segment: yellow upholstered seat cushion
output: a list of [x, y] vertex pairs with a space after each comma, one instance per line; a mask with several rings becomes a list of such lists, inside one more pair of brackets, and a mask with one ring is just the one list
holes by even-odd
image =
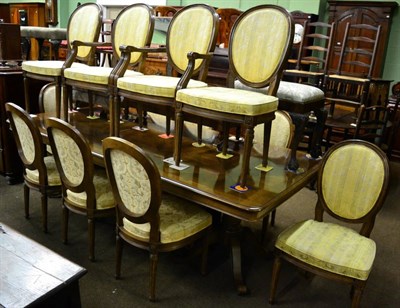
[[[115, 203], [112, 192], [111, 186], [108, 179], [107, 175], [104, 169], [97, 168], [99, 169], [95, 169], [95, 172], [93, 180], [95, 191], [97, 209], [106, 209], [110, 208], [115, 207]], [[80, 207], [85, 208], [87, 207], [87, 197], [86, 192], [77, 193], [67, 190], [67, 199], [71, 202]]]
[[359, 234], [353, 230], [339, 225], [311, 220], [307, 220], [296, 224], [283, 231], [279, 236], [276, 242], [275, 247], [296, 258], [302, 261], [327, 271], [365, 281], [368, 277], [372, 267], [376, 251], [376, 246], [374, 241]]
[[220, 87], [204, 87], [206, 88], [188, 89], [182, 89], [177, 92], [176, 100], [185, 104], [195, 106], [201, 108], [222, 112], [254, 116], [273, 112], [277, 109], [278, 103], [278, 98], [271, 96], [251, 91], [228, 88]]
[[[48, 185], [53, 186], [61, 185], [61, 182], [59, 174], [56, 167], [55, 161], [53, 156], [47, 156], [45, 157], [44, 158], [44, 162], [46, 166], [47, 171]], [[39, 173], [37, 169], [35, 170], [25, 169], [27, 178], [31, 181], [35, 183], [39, 184]]]
[[[36, 61], [32, 60], [33, 61], [26, 61], [22, 62], [22, 70], [25, 71], [32, 73], [43, 75], [54, 76], [61, 76], [61, 70], [64, 63], [64, 61], [52, 60], [40, 60]], [[79, 67], [83, 68], [88, 67], [87, 65], [82, 63], [74, 62], [71, 67]]]
[[[91, 83], [107, 85], [110, 74], [113, 68], [107, 67], [97, 67], [91, 66], [89, 67], [75, 67], [69, 68], [64, 70], [64, 76], [68, 79], [86, 82]], [[128, 77], [144, 75], [142, 73], [131, 70], [126, 70], [124, 76]]]
[[[212, 222], [212, 216], [203, 209], [189, 202], [174, 196], [165, 194], [163, 197], [162, 203], [159, 210], [160, 220], [160, 239], [161, 243], [169, 243], [178, 241], [188, 237], [210, 226]], [[150, 224], [135, 224], [124, 218], [123, 221], [125, 230], [133, 237], [145, 241], [149, 241], [150, 228]]]
[[[132, 92], [137, 93], [148, 95], [166, 97], [175, 98], [175, 93], [176, 87], [180, 79], [181, 78], [168, 76], [150, 75], [142, 75], [144, 76], [130, 77], [123, 77], [118, 79], [117, 84], [118, 89], [125, 90]], [[194, 80], [190, 80], [187, 87], [190, 88], [206, 87], [208, 85], [201, 81]]]

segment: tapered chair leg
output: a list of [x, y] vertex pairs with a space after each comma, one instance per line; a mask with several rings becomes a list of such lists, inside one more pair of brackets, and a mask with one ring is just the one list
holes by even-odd
[[156, 282], [156, 276], [158, 260], [158, 253], [153, 251], [150, 251], [150, 280], [149, 299], [150, 301], [154, 301], [156, 300], [155, 296]]
[[116, 279], [120, 279], [121, 275], [121, 265], [122, 257], [123, 245], [123, 241], [119, 235], [117, 230], [116, 241], [116, 272], [115, 277]]
[[42, 224], [43, 230], [46, 234], [48, 231], [47, 226], [48, 206], [48, 202], [47, 204], [48, 198], [47, 200], [47, 195], [46, 193], [42, 193], [41, 196], [42, 214]]
[[88, 218], [88, 226], [89, 244], [89, 260], [93, 262], [94, 261], [95, 261], [95, 220], [92, 218]]
[[29, 214], [29, 201], [30, 189], [25, 183], [24, 186], [24, 200], [25, 214], [25, 218], [28, 219], [29, 219], [30, 215]]
[[274, 262], [272, 273], [271, 286], [269, 300], [270, 305], [274, 304], [275, 297], [277, 288], [279, 275], [281, 266], [281, 261], [280, 257], [276, 256]]
[[63, 204], [62, 208], [62, 212], [63, 228], [63, 235], [62, 233], [63, 239], [63, 243], [66, 244], [68, 243], [68, 228], [69, 214], [69, 210]]

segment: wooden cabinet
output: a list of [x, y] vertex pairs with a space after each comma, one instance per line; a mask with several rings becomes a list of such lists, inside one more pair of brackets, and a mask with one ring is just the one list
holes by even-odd
[[[17, 4], [10, 4], [10, 22], [26, 26], [46, 26], [45, 21], [44, 7], [44, 3], [21, 3]], [[39, 46], [37, 40], [32, 38], [30, 41], [31, 44], [29, 58], [33, 60], [39, 59]]]
[[397, 2], [391, 1], [387, 2], [373, 1], [344, 1], [328, 0], [329, 8], [329, 22], [335, 21], [337, 25], [333, 42], [335, 50], [329, 71], [334, 72], [337, 67], [339, 51], [340, 51], [346, 25], [349, 21], [353, 24], [370, 24], [375, 26], [382, 25], [380, 43], [377, 52], [377, 56], [372, 75], [372, 77], [378, 78], [382, 77], [385, 60], [386, 51], [388, 42], [393, 13], [398, 5]]
[[8, 124], [5, 109], [5, 104], [8, 102], [13, 102], [23, 107], [24, 102], [23, 81], [22, 75], [22, 71], [20, 67], [11, 68], [5, 67], [0, 67], [0, 173], [4, 175], [8, 178], [8, 182], [11, 184], [18, 182], [22, 179], [22, 163], [20, 160], [13, 137]]

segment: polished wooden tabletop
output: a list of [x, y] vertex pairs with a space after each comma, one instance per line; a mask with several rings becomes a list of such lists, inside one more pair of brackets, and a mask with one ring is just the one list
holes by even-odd
[[[182, 155], [183, 163], [189, 165], [187, 169], [179, 171], [171, 168], [162, 160], [173, 156], [174, 144], [174, 138], [165, 139], [158, 137], [163, 131], [150, 123], [147, 131], [139, 131], [131, 128], [135, 123], [126, 122], [121, 125], [120, 136], [136, 144], [145, 150], [151, 157], [159, 168], [164, 191], [174, 194], [242, 220], [255, 221], [262, 219], [278, 206], [306, 185], [316, 176], [319, 166], [318, 161], [310, 160], [306, 157], [304, 152], [298, 152], [297, 156], [300, 167], [305, 172], [296, 174], [286, 170], [286, 165], [289, 158], [289, 152], [285, 152], [282, 157], [269, 159], [269, 165], [274, 168], [267, 173], [254, 168], [261, 163], [261, 156], [253, 153], [250, 162], [250, 173], [248, 182], [249, 190], [245, 192], [239, 192], [229, 188], [238, 182], [241, 170], [241, 160], [240, 149], [228, 160], [221, 159], [216, 157], [217, 151], [215, 146], [209, 145], [199, 148], [191, 146], [192, 140], [184, 137]], [[98, 119], [94, 120], [88, 119], [80, 112], [72, 112], [70, 116], [70, 123], [78, 128], [90, 143], [96, 164], [103, 165], [102, 145], [101, 141], [109, 135], [109, 124], [104, 120]], [[46, 141], [45, 120], [49, 114], [38, 114], [36, 118]]]

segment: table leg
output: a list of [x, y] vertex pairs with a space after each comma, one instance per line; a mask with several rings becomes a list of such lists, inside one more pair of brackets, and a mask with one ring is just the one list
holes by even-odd
[[249, 291], [244, 281], [242, 270], [241, 249], [241, 236], [242, 232], [241, 221], [238, 219], [230, 216], [224, 215], [224, 225], [225, 231], [228, 236], [231, 247], [232, 255], [232, 263], [234, 279], [237, 291], [239, 295], [245, 295], [249, 293]]

